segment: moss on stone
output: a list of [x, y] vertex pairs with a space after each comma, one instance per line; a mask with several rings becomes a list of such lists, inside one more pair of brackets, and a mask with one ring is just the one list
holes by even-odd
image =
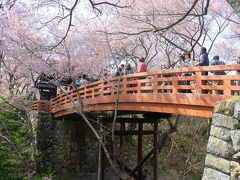
[[216, 104], [215, 103], [214, 112], [217, 113], [224, 114], [226, 115], [233, 116], [234, 112], [235, 101], [233, 101], [229, 100], [229, 101], [220, 102]]

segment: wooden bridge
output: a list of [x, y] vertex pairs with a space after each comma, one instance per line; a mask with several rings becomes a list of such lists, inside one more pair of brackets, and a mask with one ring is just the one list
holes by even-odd
[[[76, 106], [81, 106], [83, 112], [109, 111], [113, 111], [115, 108], [116, 95], [119, 91], [118, 112], [151, 112], [177, 114], [204, 117], [211, 118], [212, 116], [214, 104], [219, 101], [227, 100], [232, 96], [240, 93], [240, 75], [236, 75], [238, 70], [240, 72], [240, 65], [224, 65], [222, 66], [211, 66], [188, 68], [174, 69], [152, 72], [140, 73], [111, 78], [105, 80], [101, 80], [93, 83], [82, 86], [74, 90], [59, 95], [50, 101], [34, 101], [32, 109], [36, 111], [43, 110], [51, 111], [55, 118], [61, 117], [72, 114], [77, 112]], [[216, 72], [221, 72], [226, 71], [226, 75], [212, 75]], [[205, 75], [207, 71], [209, 75]], [[185, 76], [190, 74], [192, 76]]]
[[[144, 118], [118, 118], [119, 127], [113, 133], [120, 137], [119, 152], [119, 163], [121, 170], [125, 169], [133, 177], [139, 180], [142, 180], [144, 163], [153, 156], [153, 179], [158, 180], [158, 150], [162, 143], [164, 143], [164, 137], [160, 141], [158, 135], [161, 131], [158, 131], [158, 124], [164, 116], [169, 117], [170, 114], [186, 115], [211, 118], [213, 113], [213, 109], [216, 102], [226, 100], [235, 94], [240, 95], [240, 75], [236, 75], [240, 69], [240, 65], [225, 65], [223, 66], [201, 67], [174, 69], [160, 71], [154, 72], [140, 73], [106, 79], [82, 86], [76, 89], [59, 95], [50, 101], [34, 101], [32, 109], [38, 111], [48, 111], [53, 113], [55, 119], [75, 116], [79, 112], [95, 112], [103, 114], [110, 111], [114, 111], [117, 103], [119, 114], [124, 113], [128, 114], [139, 113], [145, 114]], [[134, 168], [130, 168], [125, 162], [125, 144], [126, 144], [124, 136], [137, 135], [137, 163]], [[153, 149], [143, 158], [143, 135], [153, 135]], [[99, 148], [99, 164], [101, 164], [99, 170], [101, 180], [104, 180], [104, 153], [103, 148]], [[108, 115], [103, 118], [98, 118], [99, 122], [104, 126], [107, 122], [112, 123], [113, 117], [108, 122]], [[127, 123], [133, 123], [137, 124], [137, 129], [129, 130]], [[145, 123], [153, 123], [155, 127], [149, 126], [153, 129], [145, 129]], [[223, 72], [227, 75], [214, 75], [214, 72]], [[99, 126], [100, 132], [104, 132], [102, 126]], [[100, 133], [104, 141], [104, 133]], [[120, 98], [116, 101], [118, 93]], [[177, 130], [170, 128], [171, 132]], [[102, 147], [101, 142], [98, 147]], [[150, 112], [151, 117], [147, 116]], [[153, 117], [151, 113], [155, 113]], [[164, 136], [166, 141], [167, 136]]]

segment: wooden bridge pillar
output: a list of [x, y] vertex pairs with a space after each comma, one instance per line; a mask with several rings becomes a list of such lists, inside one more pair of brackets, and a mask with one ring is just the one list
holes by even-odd
[[123, 134], [121, 133], [124, 133], [125, 129], [125, 123], [121, 123], [121, 127], [120, 131], [121, 129], [120, 142], [120, 167], [121, 171], [124, 171], [125, 159], [125, 138]]
[[[153, 180], [158, 180], [158, 149], [156, 149], [156, 151], [154, 152], [154, 156], [153, 171]], [[156, 122], [158, 121], [154, 122], [154, 148], [158, 146], [158, 122]]]
[[[118, 121], [120, 124], [120, 129], [115, 132], [116, 134], [120, 136], [120, 140], [119, 159], [119, 163], [121, 171], [127, 170], [129, 173], [129, 175], [137, 179], [138, 180], [142, 180], [148, 174], [144, 174], [143, 169], [144, 164], [152, 157], [154, 158], [153, 163], [153, 179], [156, 180], [158, 179], [158, 151], [152, 150], [147, 156], [143, 158], [143, 136], [146, 135], [152, 135], [154, 140], [153, 145], [153, 149], [156, 149], [158, 145], [158, 125], [159, 121], [157, 119], [153, 118], [151, 120], [136, 118], [138, 119], [123, 119], [119, 118]], [[138, 140], [137, 141], [137, 165], [132, 169], [126, 166], [125, 161], [125, 148], [126, 144], [125, 140], [125, 136], [129, 136], [130, 135], [136, 135]], [[139, 126], [137, 126], [138, 130], [126, 130], [126, 123], [130, 123], [129, 122], [135, 123]], [[144, 130], [144, 123], [148, 123], [154, 124], [154, 128], [151, 130]]]
[[[104, 177], [105, 163], [104, 165], [105, 161], [105, 156], [103, 148], [100, 142], [99, 145], [99, 150], [98, 165], [99, 163], [98, 168], [98, 180], [104, 180], [104, 179], [105, 175]], [[100, 136], [103, 143], [104, 141], [104, 131], [102, 126], [101, 125], [99, 131], [100, 129]], [[102, 120], [100, 118], [99, 123], [102, 124]]]
[[[142, 147], [143, 149], [142, 144], [142, 135], [143, 127], [143, 123], [138, 123], [138, 155], [137, 159], [138, 163], [140, 163], [142, 159]], [[142, 171], [142, 166], [140, 166], [138, 172], [138, 180], [141, 180], [142, 178], [142, 174], [143, 176]]]

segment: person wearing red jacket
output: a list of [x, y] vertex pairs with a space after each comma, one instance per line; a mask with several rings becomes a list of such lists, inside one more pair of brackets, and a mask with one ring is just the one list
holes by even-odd
[[145, 59], [144, 58], [140, 58], [139, 61], [138, 65], [137, 66], [137, 72], [139, 73], [143, 72], [147, 72], [147, 65], [145, 63]]

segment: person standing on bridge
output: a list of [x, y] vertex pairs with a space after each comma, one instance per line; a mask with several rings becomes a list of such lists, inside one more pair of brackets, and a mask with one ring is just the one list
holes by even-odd
[[81, 79], [80, 80], [80, 86], [81, 86], [85, 85], [89, 83], [89, 80], [86, 74], [83, 74]]
[[[223, 61], [219, 60], [219, 56], [214, 56], [213, 59], [212, 63], [211, 61], [211, 66], [221, 65], [225, 65], [225, 63]], [[213, 72], [214, 75], [225, 75], [227, 74], [223, 71], [216, 71], [218, 72]]]
[[[214, 56], [213, 59], [212, 63], [211, 61], [211, 66], [221, 65], [225, 65], [225, 63], [223, 61], [219, 60], [219, 56]], [[223, 85], [223, 81], [217, 80], [213, 80], [212, 83], [212, 85], [216, 86], [217, 85]], [[215, 71], [217, 72], [213, 72], [213, 75], [226, 75], [225, 71]], [[217, 90], [213, 90], [212, 93], [212, 94], [222, 94], [223, 92], [221, 93], [221, 92]]]
[[[199, 63], [195, 66], [209, 66], [209, 57], [208, 59], [207, 49], [205, 47], [201, 47], [200, 52], [200, 56], [198, 62]], [[208, 74], [208, 72], [202, 72], [202, 75], [207, 76]], [[208, 94], [208, 90], [203, 90], [204, 95], [205, 94]], [[205, 81], [201, 84], [204, 85], [208, 84], [207, 83], [207, 81]]]
[[143, 57], [139, 59], [139, 62], [137, 66], [137, 73], [146, 72], [147, 72], [147, 66], [145, 62], [145, 60]]
[[114, 76], [116, 77], [121, 76], [122, 76], [124, 72], [123, 71], [122, 67], [118, 67], [118, 68]]
[[80, 86], [81, 76], [80, 74], [77, 79], [75, 81], [76, 86], [79, 87]]
[[124, 75], [133, 74], [134, 72], [130, 64], [128, 63], [126, 63], [124, 71]]
[[200, 55], [198, 65], [201, 66], [209, 66], [209, 60], [207, 52], [207, 49], [205, 47], [201, 47], [200, 51]]

